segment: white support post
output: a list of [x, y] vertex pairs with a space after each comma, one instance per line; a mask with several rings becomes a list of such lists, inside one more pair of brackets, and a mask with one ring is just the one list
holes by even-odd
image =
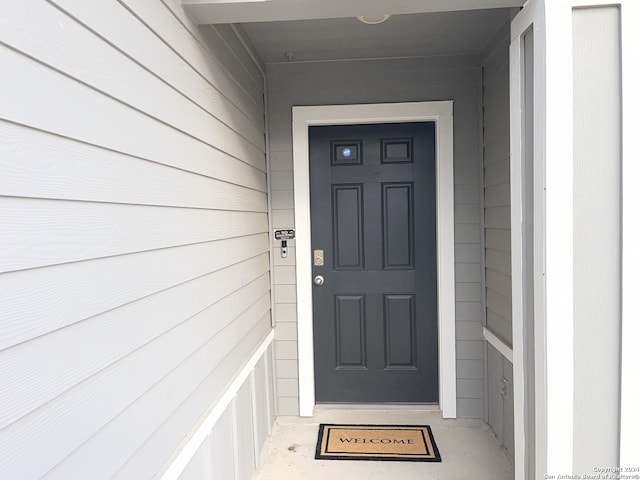
[[640, 234], [640, 149], [640, 117], [638, 113], [640, 106], [640, 90], [637, 85], [640, 74], [640, 58], [638, 46], [640, 42], [640, 2], [633, 0], [621, 3], [622, 98], [622, 124], [623, 128], [622, 163], [622, 310], [621, 359], [620, 450], [620, 467], [640, 467], [640, 280], [640, 250], [637, 245]]

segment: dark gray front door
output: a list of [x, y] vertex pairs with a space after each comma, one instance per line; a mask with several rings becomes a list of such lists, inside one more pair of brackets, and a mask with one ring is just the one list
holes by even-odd
[[[309, 127], [313, 273], [324, 278], [324, 284], [313, 286], [314, 342], [316, 401], [321, 402], [438, 402], [436, 268], [436, 218], [434, 122], [423, 123]], [[324, 258], [324, 266], [318, 265], [321, 250]]]

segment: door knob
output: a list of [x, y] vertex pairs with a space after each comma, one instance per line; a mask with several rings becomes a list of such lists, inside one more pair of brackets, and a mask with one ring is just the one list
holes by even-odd
[[313, 280], [314, 284], [318, 286], [322, 286], [324, 283], [324, 277], [321, 275], [316, 275]]

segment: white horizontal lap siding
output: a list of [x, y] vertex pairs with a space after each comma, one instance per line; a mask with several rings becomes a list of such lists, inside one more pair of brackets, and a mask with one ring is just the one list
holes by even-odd
[[487, 348], [487, 407], [488, 421], [501, 442], [510, 454], [514, 454], [513, 385], [513, 368], [510, 360], [504, 356], [512, 343], [511, 310], [511, 294], [510, 175], [509, 161], [510, 157], [509, 72], [509, 29], [505, 26], [486, 49], [483, 60], [483, 152], [484, 174], [484, 210], [485, 278], [486, 337], [489, 341]]
[[260, 102], [263, 94], [263, 78], [261, 73], [253, 62], [240, 40], [230, 25], [205, 25], [200, 28], [201, 36], [205, 39], [213, 54], [218, 58], [222, 59], [233, 77], [238, 80], [243, 90], [248, 93], [256, 102]]
[[206, 466], [209, 461], [209, 452], [210, 446], [208, 442], [204, 442], [194, 455], [189, 463], [182, 473], [179, 478], [180, 480], [203, 479], [207, 478], [209, 471]]
[[0, 316], [3, 320], [3, 334], [0, 340], [0, 348], [7, 348], [13, 345], [70, 325], [160, 291], [200, 277], [223, 267], [260, 254], [266, 251], [267, 234], [251, 236], [157, 250], [128, 255], [121, 255], [83, 262], [73, 262], [36, 270], [26, 270], [0, 275], [0, 287], [5, 295], [0, 306]]
[[[237, 82], [226, 73], [219, 63], [210, 61], [200, 39], [195, 38], [194, 31], [179, 22], [168, 13], [181, 7], [175, 0], [166, 0], [167, 10], [160, 10], [155, 2], [114, 2], [102, 1], [89, 3], [70, 0], [52, 0], [70, 16], [90, 26], [101, 37], [107, 39], [113, 46], [138, 62], [152, 72], [163, 71], [162, 78], [191, 98], [198, 98], [197, 104], [214, 111], [216, 115], [239, 128], [247, 129], [252, 126], [246, 123], [247, 117], [261, 130], [264, 125], [264, 109], [237, 87]], [[132, 9], [143, 18], [132, 15]], [[156, 42], [158, 37], [164, 39], [161, 43]]]
[[509, 85], [508, 30], [503, 29], [485, 54], [483, 73], [483, 124], [484, 166], [484, 198], [485, 272], [487, 327], [507, 344], [511, 346], [511, 274], [510, 251], [510, 195], [509, 184], [510, 180], [509, 157]]
[[[203, 154], [201, 162], [189, 152], [173, 165], [164, 165], [155, 159], [147, 160], [83, 143], [49, 133], [0, 120], [0, 165], [3, 175], [1, 181], [3, 194], [9, 196], [93, 201], [101, 202], [190, 207], [195, 208], [215, 208], [227, 210], [249, 210], [259, 204], [259, 211], [266, 211], [265, 172], [230, 157], [221, 157], [217, 163]], [[166, 196], [167, 188], [172, 190], [171, 199]]]
[[[267, 253], [164, 290], [131, 303], [124, 307], [108, 311], [95, 317], [91, 322], [82, 322], [72, 329], [58, 331], [21, 344], [0, 353], [0, 383], [13, 394], [0, 399], [0, 428], [6, 426], [69, 389], [82, 380], [96, 373], [175, 327], [185, 319], [189, 319], [198, 313], [212, 307], [233, 293], [256, 281], [247, 276], [246, 271], [264, 271], [269, 263]], [[158, 311], [152, 319], [144, 314], [150, 310]], [[82, 346], [70, 351], [67, 344]], [[180, 301], [188, 295], [192, 298], [190, 302]], [[128, 331], [126, 338], [122, 338], [121, 331]], [[15, 374], [20, 370], [25, 372], [23, 377]]]
[[[513, 376], [511, 363], [504, 355], [511, 342], [511, 243], [509, 183], [510, 179], [509, 164], [509, 32], [506, 24], [486, 49], [483, 58], [482, 93], [483, 113], [484, 225], [485, 267], [483, 272], [485, 284], [486, 329], [485, 336], [489, 341], [487, 348], [487, 419], [501, 442], [513, 456], [513, 397], [512, 390]], [[506, 392], [501, 391], [506, 387]]]
[[[121, 104], [134, 109], [164, 124], [170, 124], [176, 135], [183, 132], [197, 139], [201, 142], [258, 167], [264, 167], [264, 140], [257, 131], [254, 135], [257, 145], [252, 144], [199, 105], [188, 99], [180, 92], [131, 58], [124, 55], [110, 44], [96, 35], [91, 28], [72, 19], [42, 0], [29, 0], [9, 6], [6, 10], [6, 22], [3, 26], [6, 45], [34, 58], [40, 63], [63, 74], [64, 78], [58, 78], [49, 71], [41, 80], [31, 77], [32, 60], [21, 56], [4, 54], [12, 65], [12, 76], [6, 79], [11, 82], [13, 75], [37, 86], [40, 81], [56, 82], [41, 93], [48, 94], [57, 87], [70, 90], [75, 87], [68, 77], [118, 100]], [[38, 34], [34, 35], [16, 26], [29, 22]], [[39, 98], [35, 96], [26, 104], [39, 109]], [[65, 101], [65, 97], [57, 97], [52, 105]], [[28, 118], [31, 109], [27, 108], [22, 116]], [[56, 42], [46, 41], [51, 36], [56, 36]], [[91, 97], [95, 92], [87, 91], [84, 95]], [[12, 103], [8, 103], [7, 108], [11, 108]], [[174, 53], [167, 50], [166, 55]]]
[[[459, 396], [457, 402], [459, 416], [484, 417], [484, 408], [482, 342], [480, 219], [479, 131], [478, 122], [480, 115], [480, 78], [477, 57], [407, 59], [388, 61], [323, 62], [303, 64], [268, 64], [270, 146], [274, 217], [281, 219], [281, 228], [294, 217], [291, 106], [454, 100], [455, 237], [456, 289], [458, 296], [456, 303], [456, 322], [460, 349], [457, 354]], [[295, 256], [290, 253], [288, 259], [281, 259], [277, 247], [274, 243], [274, 281], [276, 285], [276, 371], [278, 382], [278, 413], [284, 415], [298, 415], [298, 378], [297, 359], [291, 353], [296, 341], [296, 300], [292, 287], [295, 283]]]
[[159, 207], [82, 202], [75, 202], [9, 198], [4, 200], [0, 218], [3, 228], [3, 235], [0, 239], [0, 249], [7, 253], [7, 258], [0, 259], [0, 271], [9, 271], [110, 256], [177, 246], [205, 243], [235, 237], [243, 237], [267, 232], [267, 219], [264, 213]]
[[151, 478], [169, 465], [174, 453], [231, 384], [270, 331], [270, 290], [264, 119], [260, 73], [228, 29], [212, 40], [179, 15], [179, 2], [28, 0], [7, 5], [0, 13], [0, 88], [5, 93], [0, 104], [0, 321], [0, 478]]

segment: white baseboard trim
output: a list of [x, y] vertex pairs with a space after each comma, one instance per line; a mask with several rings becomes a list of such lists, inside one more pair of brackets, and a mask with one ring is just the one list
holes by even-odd
[[258, 362], [264, 355], [267, 349], [274, 339], [274, 330], [272, 329], [267, 335], [236, 377], [228, 387], [218, 402], [213, 406], [204, 420], [190, 436], [182, 448], [176, 455], [169, 466], [160, 477], [156, 477], [160, 480], [177, 480], [180, 476], [207, 437], [210, 433], [221, 416], [235, 397], [239, 390], [255, 368]]

